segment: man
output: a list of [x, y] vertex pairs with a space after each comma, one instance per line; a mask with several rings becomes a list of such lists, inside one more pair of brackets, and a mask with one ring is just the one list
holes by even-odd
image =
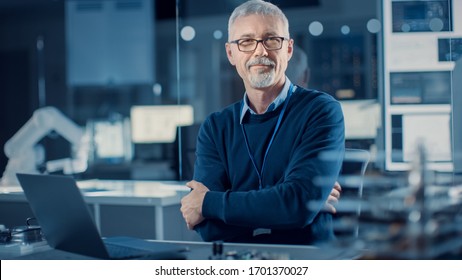
[[194, 180], [186, 184], [193, 190], [182, 199], [181, 211], [188, 227], [197, 231], [205, 241], [222, 240], [226, 242], [270, 243], [289, 244], [310, 244], [330, 239], [333, 235], [331, 214], [324, 210], [335, 212], [333, 205], [339, 196], [339, 190], [332, 188], [339, 173], [344, 151], [344, 126], [340, 104], [327, 94], [294, 86], [284, 74], [293, 51], [293, 41], [289, 36], [288, 20], [279, 8], [268, 2], [255, 0], [246, 2], [235, 9], [228, 22], [229, 42], [225, 44], [228, 58], [243, 80], [246, 90], [243, 100], [209, 116], [201, 126], [197, 143]]
[[303, 49], [297, 46], [298, 45], [293, 45], [293, 52], [292, 57], [286, 71], [286, 76], [296, 85], [306, 88], [308, 88], [308, 85], [310, 77], [310, 70], [308, 64], [308, 59], [306, 54]]

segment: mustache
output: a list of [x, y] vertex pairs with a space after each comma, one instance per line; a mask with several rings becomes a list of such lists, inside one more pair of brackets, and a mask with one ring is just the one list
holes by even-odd
[[275, 66], [275, 62], [270, 59], [266, 57], [258, 57], [260, 58], [256, 58], [247, 62], [246, 66], [249, 68], [254, 65], [263, 65], [270, 66], [274, 67]]

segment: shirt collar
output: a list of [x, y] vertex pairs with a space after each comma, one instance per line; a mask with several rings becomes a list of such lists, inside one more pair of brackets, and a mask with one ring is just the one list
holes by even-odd
[[[284, 86], [281, 91], [278, 95], [268, 107], [265, 113], [268, 112], [273, 111], [285, 101], [288, 95], [288, 91], [290, 87], [291, 83], [291, 82], [287, 76], [286, 79]], [[242, 125], [242, 121], [244, 117], [248, 110], [251, 114], [257, 114], [249, 107], [248, 103], [248, 99], [246, 91], [244, 94], [243, 100], [243, 104], [240, 116], [240, 122]]]

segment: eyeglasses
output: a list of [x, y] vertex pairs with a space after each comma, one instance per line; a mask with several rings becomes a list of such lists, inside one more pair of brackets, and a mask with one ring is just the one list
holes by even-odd
[[288, 39], [284, 37], [268, 37], [260, 40], [254, 39], [240, 39], [228, 42], [231, 43], [237, 44], [239, 51], [244, 52], [252, 52], [256, 50], [258, 43], [262, 43], [262, 44], [266, 50], [272, 51], [281, 49], [283, 44], [283, 41]]

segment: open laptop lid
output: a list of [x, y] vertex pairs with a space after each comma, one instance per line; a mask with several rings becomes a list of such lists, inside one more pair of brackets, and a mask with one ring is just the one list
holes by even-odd
[[75, 180], [71, 177], [66, 176], [23, 174], [17, 174], [18, 179], [24, 191], [26, 197], [47, 241], [52, 248], [97, 258], [108, 259], [109, 256], [82, 195], [76, 184]]

